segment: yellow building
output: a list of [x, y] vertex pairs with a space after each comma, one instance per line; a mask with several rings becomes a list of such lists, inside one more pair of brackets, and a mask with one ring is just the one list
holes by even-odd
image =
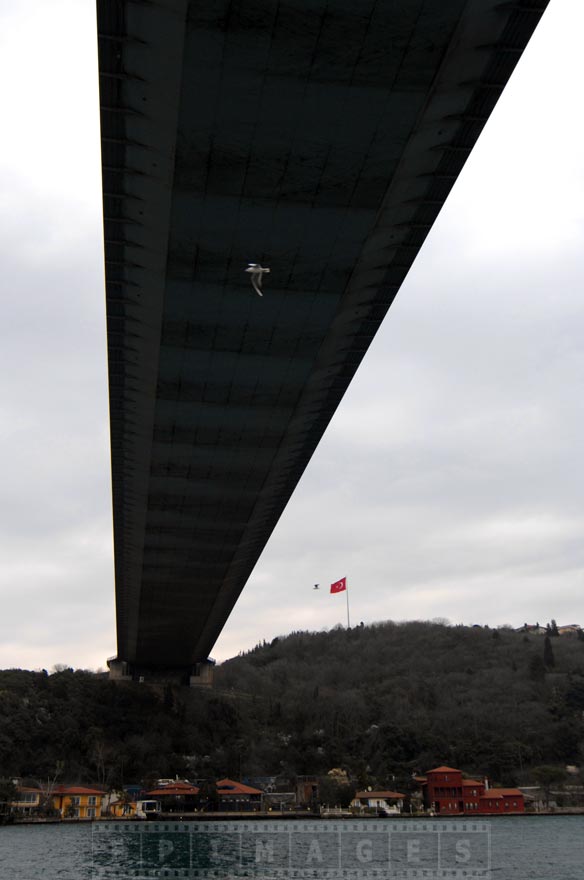
[[62, 818], [95, 819], [99, 819], [101, 815], [101, 810], [104, 793], [96, 789], [73, 785], [65, 786], [61, 785], [53, 790], [52, 795], [54, 809], [58, 811]]
[[108, 816], [116, 818], [133, 818], [136, 813], [136, 802], [125, 799], [115, 794], [108, 802], [104, 804]]

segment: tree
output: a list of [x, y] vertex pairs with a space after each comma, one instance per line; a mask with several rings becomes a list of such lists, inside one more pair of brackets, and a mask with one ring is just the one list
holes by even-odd
[[[150, 778], [144, 789], [157, 788], [157, 778], [189, 773], [192, 779], [254, 774], [294, 778], [295, 774], [321, 776], [331, 767], [344, 767], [359, 789], [386, 784], [390, 774], [407, 777], [446, 762], [472, 773], [492, 773], [503, 785], [535, 765], [577, 764], [584, 706], [584, 643], [576, 638], [551, 639], [555, 665], [544, 659], [544, 637], [501, 629], [493, 639], [493, 629], [442, 625], [419, 621], [399, 624], [391, 622], [319, 633], [297, 632], [220, 664], [214, 690], [166, 689], [155, 686], [119, 685], [85, 671], [66, 669], [52, 675], [24, 670], [0, 670], [0, 777], [26, 779], [43, 789], [44, 809], [50, 809], [54, 781], [118, 787]], [[546, 669], [563, 674], [554, 687], [545, 685]], [[330, 792], [331, 803], [344, 801], [345, 792]], [[396, 790], [409, 790], [396, 782]]]
[[543, 659], [544, 665], [547, 669], [552, 669], [555, 665], [555, 660], [550, 635], [546, 634], [544, 641]]
[[65, 811], [65, 818], [77, 818], [77, 809], [75, 805], [71, 799], [67, 804]]
[[532, 680], [537, 681], [544, 681], [546, 667], [543, 658], [538, 654], [534, 654], [531, 658], [529, 664], [529, 673]]
[[10, 779], [2, 778], [4, 779], [0, 779], [0, 825], [10, 820], [12, 812], [12, 806], [17, 794], [17, 790], [14, 782]]
[[53, 800], [53, 794], [58, 778], [63, 773], [64, 765], [64, 761], [57, 761], [54, 770], [52, 777], [47, 777], [46, 785], [39, 781], [38, 786], [41, 791], [41, 798], [39, 806], [39, 811], [42, 815], [49, 816], [54, 815], [55, 811]]
[[110, 782], [113, 774], [111, 765], [114, 759], [114, 751], [106, 745], [99, 730], [92, 730], [88, 732], [88, 737], [93, 734], [94, 738], [89, 749], [88, 757], [91, 763], [91, 766], [95, 768], [96, 779], [99, 785], [104, 786]]
[[349, 785], [345, 783], [341, 783], [327, 774], [319, 779], [319, 802], [327, 806], [339, 806], [345, 808], [349, 805], [354, 796], [355, 792], [354, 786]]
[[549, 635], [553, 637], [559, 637], [559, 633], [556, 621], [553, 618], [549, 626]]
[[552, 786], [561, 784], [565, 780], [566, 774], [564, 768], [548, 765], [542, 765], [533, 769], [532, 776], [534, 780], [540, 787], [543, 795], [544, 807], [549, 808], [550, 795]]

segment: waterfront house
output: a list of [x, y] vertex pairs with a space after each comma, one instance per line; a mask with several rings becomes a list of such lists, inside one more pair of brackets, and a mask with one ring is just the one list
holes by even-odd
[[507, 813], [522, 813], [525, 811], [524, 796], [520, 790], [515, 788], [488, 788], [480, 798], [480, 812], [485, 813], [497, 814], [501, 815]]
[[303, 775], [296, 777], [296, 801], [299, 806], [312, 806], [318, 801], [319, 795], [319, 784], [317, 776], [309, 776]]
[[53, 789], [51, 795], [54, 809], [60, 814], [61, 818], [96, 819], [101, 816], [102, 802], [105, 793], [98, 789], [75, 785], [60, 785]]
[[382, 811], [393, 814], [398, 814], [402, 812], [405, 795], [401, 793], [389, 790], [380, 790], [378, 791], [357, 791], [350, 805], [353, 809]]
[[261, 790], [231, 779], [227, 778], [217, 781], [216, 786], [219, 802], [219, 810], [239, 812], [246, 811], [257, 811], [261, 810], [263, 793]]
[[12, 812], [21, 815], [29, 815], [38, 811], [41, 804], [42, 793], [40, 788], [21, 785], [17, 785], [16, 796], [11, 803], [11, 808]]
[[524, 813], [525, 809], [524, 797], [520, 789], [508, 788], [490, 788], [487, 780], [464, 779], [460, 770], [445, 766], [440, 766], [428, 772], [421, 781], [425, 808], [437, 814], [443, 815]]
[[104, 795], [102, 802], [102, 815], [115, 818], [131, 818], [135, 815], [136, 809], [136, 801], [125, 792], [112, 792]]
[[160, 801], [162, 812], [195, 812], [199, 807], [199, 793], [200, 789], [196, 786], [185, 780], [171, 780], [150, 791], [146, 792], [145, 797]]

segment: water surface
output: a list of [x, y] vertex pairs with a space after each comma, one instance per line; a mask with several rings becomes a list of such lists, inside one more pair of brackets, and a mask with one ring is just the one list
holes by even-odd
[[[145, 840], [154, 854], [165, 856], [163, 836], [168, 832], [173, 837], [173, 830], [187, 832], [172, 838], [181, 840], [184, 847], [192, 846], [197, 823], [165, 824], [159, 832], [148, 828], [148, 837], [144, 838], [145, 823], [131, 835], [129, 825], [122, 832], [118, 823], [25, 825], [0, 827], [0, 880], [96, 880], [101, 876], [111, 876], [112, 858], [100, 859], [104, 843], [121, 843], [115, 837], [123, 833], [137, 848]], [[554, 816], [550, 817], [496, 817], [475, 821], [476, 828], [488, 828], [490, 841], [490, 877], [494, 880], [584, 880], [584, 816]], [[313, 877], [318, 875], [320, 851], [324, 854], [324, 861], [335, 860], [340, 841], [352, 846], [362, 840], [392, 840], [394, 870], [385, 871], [383, 875], [393, 879], [404, 867], [408, 842], [416, 836], [409, 831], [415, 827], [408, 821], [383, 820], [372, 823], [362, 820], [320, 822], [303, 820], [273, 823], [229, 823], [229, 827], [240, 829], [235, 834], [226, 832], [221, 849], [226, 856], [236, 858], [238, 844], [240, 859], [242, 850], [253, 857], [259, 834], [268, 840], [295, 839], [298, 843], [297, 850], [309, 859]], [[426, 828], [421, 853], [417, 842], [413, 844], [412, 852], [419, 855], [421, 868], [432, 868], [432, 836], [452, 825], [444, 820], [435, 820], [430, 823], [418, 823], [417, 828]], [[122, 880], [138, 871], [137, 849], [121, 847], [116, 867], [117, 876]], [[366, 867], [379, 869], [383, 868], [383, 847], [368, 854], [372, 860]], [[227, 823], [213, 823], [214, 834], [228, 828]], [[270, 873], [265, 863], [257, 875], [267, 879]], [[161, 872], [160, 876], [174, 876], [174, 872]], [[366, 843], [360, 849], [367, 855], [369, 851]], [[278, 849], [277, 844], [274, 851], [277, 861]], [[426, 843], [431, 846], [424, 854]], [[264, 855], [269, 852], [264, 845]]]

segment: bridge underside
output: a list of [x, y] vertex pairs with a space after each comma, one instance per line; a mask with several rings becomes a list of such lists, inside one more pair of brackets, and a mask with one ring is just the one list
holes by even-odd
[[[207, 656], [547, 4], [547, 0], [375, 0], [196, 0], [98, 0], [98, 19], [118, 649], [118, 658], [142, 669], [188, 668]], [[251, 261], [271, 268], [260, 299], [244, 270]]]

